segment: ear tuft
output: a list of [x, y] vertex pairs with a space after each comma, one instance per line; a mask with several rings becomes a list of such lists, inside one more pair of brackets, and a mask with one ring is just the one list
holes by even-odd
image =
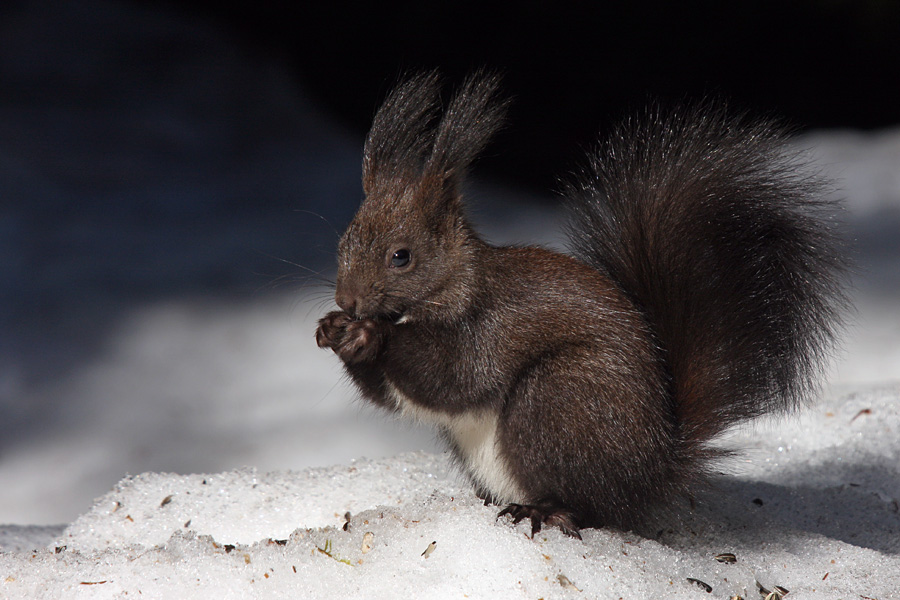
[[377, 113], [365, 144], [363, 167], [363, 187], [367, 195], [379, 188], [403, 186], [426, 180], [445, 189], [458, 185], [468, 167], [502, 124], [508, 102], [498, 98], [499, 76], [480, 71], [469, 76], [453, 98], [436, 126], [440, 103], [440, 77], [436, 70], [415, 75], [396, 87], [388, 96]]
[[368, 195], [378, 184], [398, 179], [406, 180], [418, 177], [433, 142], [433, 131], [429, 128], [438, 113], [440, 82], [438, 71], [416, 74], [392, 90], [376, 113], [364, 147], [363, 172], [363, 188]]
[[456, 93], [445, 111], [435, 134], [434, 144], [424, 169], [426, 176], [434, 176], [459, 182], [468, 167], [480, 153], [503, 123], [509, 100], [499, 98], [500, 77], [495, 74], [478, 71], [468, 77], [462, 86]]

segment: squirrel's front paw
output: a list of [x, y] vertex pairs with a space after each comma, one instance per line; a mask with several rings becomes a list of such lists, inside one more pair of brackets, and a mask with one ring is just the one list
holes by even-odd
[[342, 311], [334, 311], [329, 313], [319, 321], [318, 327], [316, 331], [316, 339], [317, 345], [321, 348], [330, 348], [337, 351], [342, 337], [349, 323], [352, 322], [352, 318], [346, 313]]
[[351, 321], [346, 327], [345, 333], [339, 345], [335, 350], [345, 363], [357, 363], [370, 361], [374, 358], [381, 345], [382, 336], [378, 323], [370, 319]]

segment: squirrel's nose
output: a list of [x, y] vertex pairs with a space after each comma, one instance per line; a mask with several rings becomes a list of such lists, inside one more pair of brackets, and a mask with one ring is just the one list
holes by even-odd
[[356, 305], [356, 300], [353, 295], [343, 292], [336, 293], [335, 299], [338, 306], [345, 312], [355, 317]]

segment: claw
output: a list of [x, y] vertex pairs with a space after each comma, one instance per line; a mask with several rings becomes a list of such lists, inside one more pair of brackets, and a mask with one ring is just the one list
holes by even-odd
[[531, 521], [531, 537], [540, 532], [543, 525], [558, 527], [564, 534], [581, 540], [580, 530], [575, 522], [574, 515], [568, 510], [545, 506], [510, 504], [498, 513], [497, 519], [508, 514], [513, 520], [513, 524], [517, 524], [527, 518]]
[[533, 539], [535, 535], [541, 531], [542, 524], [540, 516], [532, 516], [531, 521], [532, 526], [531, 531], [531, 538]]

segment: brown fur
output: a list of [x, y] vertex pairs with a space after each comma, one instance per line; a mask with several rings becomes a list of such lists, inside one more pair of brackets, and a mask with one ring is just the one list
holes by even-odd
[[[496, 99], [497, 79], [479, 74], [469, 79], [437, 120], [438, 80], [431, 74], [416, 77], [397, 88], [380, 109], [366, 143], [363, 180], [367, 197], [340, 242], [336, 300], [340, 308], [322, 319], [316, 334], [318, 345], [335, 350], [365, 398], [390, 410], [410, 409], [429, 416], [441, 427], [463, 470], [470, 473], [484, 498], [511, 502], [498, 494], [518, 490], [506, 513], [577, 534], [578, 527], [637, 525], [650, 510], [701, 481], [711, 454], [706, 444], [729, 425], [770, 410], [793, 406], [814, 387], [814, 378], [835, 331], [841, 294], [837, 275], [840, 261], [812, 184], [791, 174], [783, 157], [781, 136], [770, 125], [744, 124], [709, 106], [664, 117], [654, 112], [641, 124], [624, 128], [594, 156], [586, 172], [566, 190], [573, 207], [573, 241], [578, 258], [534, 247], [493, 247], [480, 240], [466, 221], [459, 188], [467, 167], [500, 124], [504, 105]], [[471, 414], [497, 425], [489, 446], [497, 456], [484, 468], [467, 454], [460, 424]], [[514, 483], [485, 490], [478, 468], [494, 469]]]

